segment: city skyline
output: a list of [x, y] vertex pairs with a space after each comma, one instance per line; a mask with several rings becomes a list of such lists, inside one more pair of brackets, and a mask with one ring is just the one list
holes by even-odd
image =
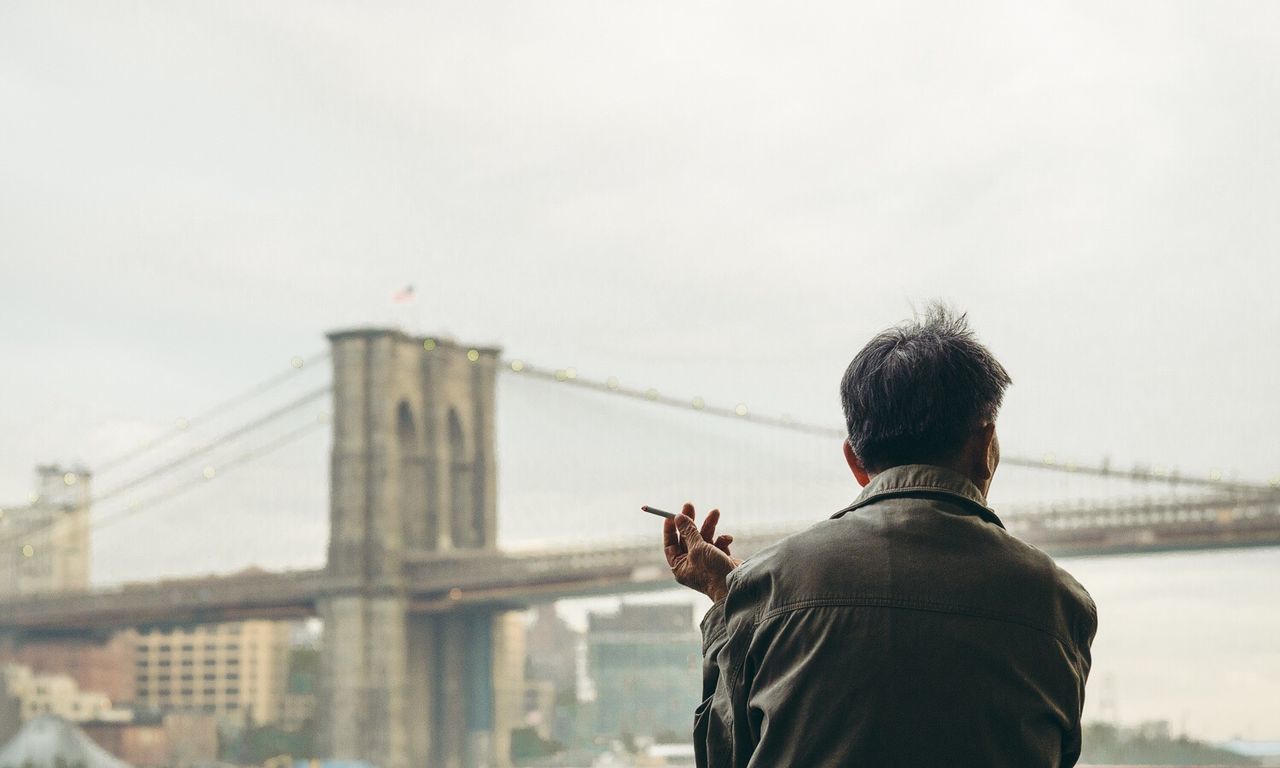
[[[1006, 453], [1266, 482], [1280, 476], [1280, 399], [1276, 399], [1280, 222], [1267, 213], [1280, 188], [1280, 100], [1273, 98], [1280, 7], [1238, 2], [1204, 8], [1156, 3], [880, 7], [829, 2], [786, 10], [761, 2], [679, 9], [569, 1], [540, 6], [400, 6], [372, 11], [330, 3], [82, 3], [13, 2], [0, 9], [0, 92], [15, 118], [0, 125], [0, 303], [5, 315], [0, 504], [26, 505], [36, 465], [84, 463], [103, 492], [173, 455], [162, 450], [133, 468], [101, 469], [107, 461], [301, 359], [294, 397], [327, 379], [326, 331], [380, 325], [504, 350], [506, 356], [660, 392], [841, 427], [837, 382], [850, 358], [870, 336], [938, 297], [960, 308], [1014, 378], [998, 422]], [[858, 493], [833, 440], [754, 433], [606, 401], [507, 376], [497, 383], [498, 538], [504, 545], [647, 532], [638, 504], [721, 506], [728, 526], [823, 519]], [[1112, 675], [1122, 719], [1182, 718], [1211, 738], [1280, 736], [1280, 717], [1264, 710], [1280, 684], [1280, 661], [1265, 642], [1280, 631], [1271, 603], [1280, 582], [1280, 550], [1067, 561], [1098, 598], [1103, 615], [1086, 717]], [[98, 585], [184, 574], [317, 566], [328, 542], [330, 437], [324, 425], [309, 439], [94, 532], [91, 579]], [[1126, 494], [1135, 489], [1002, 468], [992, 488], [993, 504]], [[185, 449], [259, 412], [248, 408], [172, 442]], [[122, 514], [145, 496], [126, 493], [92, 508], [91, 519]], [[320, 401], [291, 427], [323, 420], [331, 409]]]

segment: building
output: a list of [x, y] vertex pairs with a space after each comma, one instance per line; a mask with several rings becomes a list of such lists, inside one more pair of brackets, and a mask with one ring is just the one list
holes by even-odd
[[132, 718], [132, 711], [115, 707], [104, 693], [93, 691], [83, 691], [70, 676], [59, 674], [36, 674], [28, 667], [17, 665], [8, 665], [2, 669], [4, 692], [19, 701], [22, 721], [26, 721], [41, 715], [54, 715], [72, 722], [103, 721], [126, 721]]
[[585, 635], [572, 627], [560, 617], [554, 603], [543, 603], [534, 608], [532, 621], [527, 630], [527, 658], [524, 709], [524, 724], [542, 740], [578, 743], [579, 725], [590, 727], [591, 723], [580, 723], [584, 710], [578, 706], [580, 699], [591, 698], [591, 685], [586, 673]]
[[32, 493], [28, 505], [0, 508], [0, 595], [15, 595], [86, 590], [89, 584], [89, 518], [91, 474], [83, 468], [65, 469], [57, 465], [37, 466], [37, 490]]
[[92, 721], [123, 722], [132, 719], [132, 711], [115, 707], [105, 693], [82, 691], [70, 676], [57, 674], [47, 675], [34, 673], [29, 667], [10, 664], [0, 670], [0, 698], [4, 703], [0, 707], [0, 738], [12, 736], [23, 724], [44, 716], [54, 716], [70, 722], [81, 723]]
[[103, 692], [113, 703], [128, 704], [134, 700], [134, 657], [136, 636], [132, 629], [113, 633], [109, 638], [72, 636], [54, 639], [23, 640], [0, 644], [0, 664], [17, 664], [28, 667], [36, 674], [64, 674], [70, 676], [81, 690]]
[[525, 726], [533, 729], [540, 739], [549, 740], [553, 738], [557, 706], [555, 685], [548, 680], [526, 679], [525, 684], [524, 701], [523, 705]]
[[110, 753], [137, 768], [173, 768], [192, 765], [206, 765], [217, 759], [218, 737], [215, 717], [211, 715], [172, 713], [159, 718], [149, 718], [136, 722], [120, 723], [92, 722], [80, 724], [87, 736]]
[[[283, 731], [300, 732], [313, 723], [317, 704], [316, 698], [320, 665], [320, 650], [308, 647], [292, 647], [288, 655], [288, 672], [286, 688], [283, 698], [281, 716], [278, 724]], [[295, 634], [294, 643], [299, 638]]]
[[80, 726], [85, 735], [109, 753], [136, 768], [153, 768], [164, 765], [169, 755], [168, 739], [162, 722], [156, 719], [146, 721], [125, 723], [87, 723]]
[[691, 726], [694, 711], [699, 703], [701, 656], [700, 636], [694, 626], [692, 605], [685, 604], [624, 605], [617, 614], [591, 614], [587, 635], [588, 672], [595, 687], [595, 731], [602, 735], [660, 736], [687, 733]]
[[557, 695], [568, 697], [576, 695], [576, 679], [578, 647], [582, 639], [581, 634], [568, 625], [557, 613], [554, 603], [544, 603], [534, 608], [534, 618], [527, 631], [527, 646], [528, 660], [527, 677], [532, 680], [551, 682]]
[[239, 723], [265, 724], [278, 722], [281, 717], [287, 678], [288, 646], [291, 628], [288, 622], [253, 620], [240, 622], [182, 627], [155, 627], [138, 629], [135, 647], [135, 707], [141, 710], [165, 713], [180, 712], [212, 714]]

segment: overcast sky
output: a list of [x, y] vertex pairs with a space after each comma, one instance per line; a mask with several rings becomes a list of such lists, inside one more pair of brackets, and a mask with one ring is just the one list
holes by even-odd
[[[1005, 452], [1163, 465], [1261, 480], [1280, 476], [1278, 373], [1280, 254], [1280, 5], [1272, 3], [545, 3], [39, 2], [0, 4], [0, 358], [7, 362], [0, 415], [0, 501], [22, 501], [37, 461], [99, 461], [323, 347], [325, 330], [373, 322], [504, 346], [512, 355], [662, 389], [838, 425], [837, 381], [867, 337], [936, 296], [966, 311], [1015, 379], [999, 424]], [[324, 446], [316, 443], [217, 505], [224, 512], [269, 495], [296, 516], [272, 518], [301, 542], [286, 555], [242, 541], [244, 560], [278, 567], [315, 561], [324, 542]], [[227, 562], [218, 539], [199, 558], [138, 548], [155, 519], [112, 540], [132, 554], [94, 566], [96, 578], [136, 578]], [[518, 409], [503, 415], [526, 459], [503, 457], [528, 473], [541, 422]], [[1276, 584], [1277, 559], [1264, 557], [1240, 580]], [[412, 283], [419, 298], [406, 308], [391, 305], [391, 293]], [[1280, 735], [1275, 718], [1250, 727], [1259, 735]], [[512, 400], [539, 409], [530, 389]]]

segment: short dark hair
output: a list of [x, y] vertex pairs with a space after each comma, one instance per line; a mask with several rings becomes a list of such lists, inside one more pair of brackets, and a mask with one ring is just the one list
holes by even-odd
[[994, 420], [1011, 377], [986, 347], [978, 341], [968, 326], [967, 317], [938, 302], [931, 302], [923, 315], [877, 334], [851, 361], [841, 381], [841, 397], [852, 451], [870, 472], [904, 464], [944, 462], [956, 456], [973, 428]]

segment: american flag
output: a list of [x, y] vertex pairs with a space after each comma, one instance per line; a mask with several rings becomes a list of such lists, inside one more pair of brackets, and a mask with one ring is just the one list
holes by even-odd
[[410, 303], [414, 298], [414, 287], [411, 285], [406, 285], [405, 287], [393, 293], [392, 298], [393, 302], [398, 303]]

